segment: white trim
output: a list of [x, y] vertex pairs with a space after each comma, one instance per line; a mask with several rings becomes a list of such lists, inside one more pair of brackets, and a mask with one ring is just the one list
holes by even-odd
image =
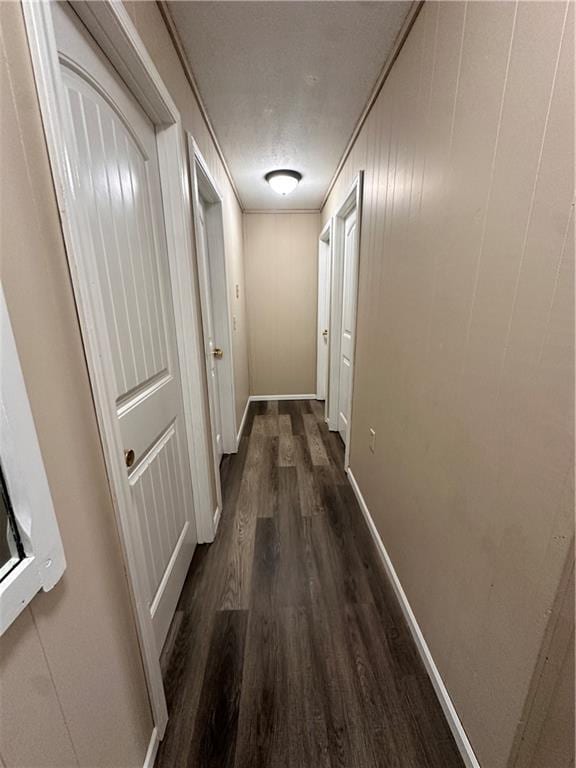
[[250, 404], [250, 397], [248, 397], [240, 425], [237, 435], [237, 445], [239, 445], [242, 435], [247, 417]]
[[251, 402], [264, 401], [296, 400], [316, 400], [316, 394], [289, 394], [287, 395], [251, 395], [249, 399]]
[[[6, 578], [6, 575], [10, 573], [19, 562], [21, 562], [20, 555], [11, 553], [10, 559], [4, 562], [0, 567], [0, 581]], [[1, 619], [1, 609], [2, 599], [0, 599], [0, 621]], [[3, 597], [2, 590], [2, 586], [0, 586], [0, 596]], [[11, 541], [12, 546], [17, 542]], [[2, 630], [0, 627], [0, 635], [2, 634]]]
[[324, 242], [329, 242], [332, 236], [332, 232], [333, 218], [331, 217], [326, 223], [321, 231], [318, 239]]
[[[50, 591], [60, 579], [66, 567], [65, 556], [39, 444], [3, 290], [0, 284], [0, 460], [9, 498], [22, 546], [19, 555], [15, 544], [10, 546], [12, 569], [0, 584], [0, 636], [7, 629], [40, 590]], [[6, 536], [5, 529], [0, 535]]]
[[348, 467], [347, 474], [352, 488], [378, 551], [420, 655], [424, 664], [455, 740], [460, 753], [467, 768], [481, 768], [479, 763], [442, 678], [433, 658], [389, 555], [378, 531], [359, 487], [350, 467]]
[[[71, 123], [62, 89], [60, 68], [52, 18], [52, 3], [24, 0], [23, 5], [25, 22], [71, 276], [74, 290], [105, 460], [126, 563], [152, 710], [158, 738], [164, 734], [168, 716], [157, 645], [143, 581], [144, 556], [141, 541], [133, 536], [130, 493], [123, 463], [123, 449], [117, 420], [110, 407], [114, 397], [106, 371], [111, 367], [110, 355], [96, 331], [98, 319], [103, 317], [103, 308], [95, 297], [85, 265], [95, 261], [84, 256], [92, 252], [93, 244], [85, 220], [86, 212], [74, 202], [74, 156], [67, 149]], [[195, 305], [190, 204], [184, 142], [179, 113], [145, 48], [124, 6], [116, 0], [105, 0], [92, 4], [74, 2], [74, 8], [117, 71], [121, 73], [133, 94], [156, 127], [163, 203], [179, 356], [184, 398], [184, 416], [191, 467], [198, 541], [210, 541], [213, 524], [209, 464], [205, 436], [207, 432], [203, 404], [204, 394], [201, 370], [200, 341]]]
[[214, 530], [216, 534], [221, 517], [222, 510], [222, 506], [217, 506], [217, 507], [214, 512], [213, 519]]
[[[318, 238], [318, 287], [317, 310], [317, 334], [316, 339], [317, 343], [316, 368], [316, 399], [325, 401], [325, 418], [328, 413], [330, 370], [330, 325], [331, 303], [331, 275], [333, 267], [333, 227], [334, 221], [331, 216], [324, 226]], [[319, 388], [318, 374], [320, 366], [320, 345], [323, 329], [320, 322], [321, 306], [321, 244], [328, 247], [327, 264], [324, 273], [328, 285], [324, 288], [325, 294], [322, 298], [328, 302], [328, 312], [326, 328], [328, 332], [327, 343], [328, 344], [324, 388], [324, 394], [319, 393]]]
[[338, 431], [338, 415], [341, 337], [344, 245], [344, 222], [349, 213], [355, 208], [357, 233], [356, 240], [356, 295], [354, 299], [354, 335], [351, 362], [350, 404], [345, 446], [344, 468], [348, 469], [350, 454], [355, 368], [355, 354], [357, 334], [357, 297], [359, 285], [361, 239], [362, 235], [362, 205], [364, 170], [359, 170], [333, 217], [332, 277], [330, 310], [330, 336], [331, 340], [329, 364], [328, 403], [328, 422], [330, 431]]
[[[230, 307], [232, 288], [224, 238], [224, 198], [192, 134], [187, 133], [190, 165], [196, 259], [198, 267], [199, 288], [203, 329], [205, 335], [207, 328], [208, 296], [205, 290], [208, 268], [206, 261], [210, 262], [210, 273], [212, 277], [212, 319], [220, 329], [218, 341], [224, 352], [222, 360], [218, 362], [218, 383], [221, 423], [222, 453], [234, 453], [238, 450], [235, 401], [234, 357], [232, 335], [232, 313]], [[209, 253], [205, 253], [205, 248], [200, 236], [201, 223], [199, 211], [201, 197], [205, 202], [205, 224]], [[222, 498], [219, 477], [219, 466], [216, 444], [213, 448], [218, 506], [222, 508]], [[214, 404], [210, 395], [211, 389], [208, 366], [205, 362], [207, 388], [211, 418], [214, 419]]]
[[114, 66], [140, 105], [155, 125], [172, 124], [177, 113], [175, 105], [123, 4], [117, 0], [106, 0], [96, 3], [87, 3], [83, 0], [69, 0], [76, 13], [104, 53]]
[[154, 727], [153, 729], [143, 765], [143, 768], [154, 768], [154, 765], [156, 757], [160, 742], [158, 735], [157, 727]]
[[175, 322], [182, 383], [184, 412], [192, 474], [194, 502], [194, 512], [198, 542], [205, 543], [213, 541], [212, 495], [210, 485], [210, 460], [204, 436], [210, 432], [204, 408], [204, 357], [202, 348], [201, 333], [197, 317], [192, 266], [193, 240], [186, 155], [179, 113], [174, 125], [157, 132], [157, 136], [162, 192], [164, 202], [168, 252], [175, 314]]

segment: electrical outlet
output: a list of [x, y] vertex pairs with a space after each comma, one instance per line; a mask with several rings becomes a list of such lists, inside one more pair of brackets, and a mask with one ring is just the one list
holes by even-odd
[[369, 448], [372, 453], [376, 452], [375, 451], [375, 442], [376, 434], [374, 429], [370, 428], [369, 429], [369, 436], [370, 434], [369, 443]]

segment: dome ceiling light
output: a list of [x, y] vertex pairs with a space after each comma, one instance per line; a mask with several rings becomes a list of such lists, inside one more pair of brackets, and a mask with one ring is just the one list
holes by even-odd
[[290, 194], [298, 185], [302, 178], [302, 174], [296, 171], [290, 170], [276, 170], [268, 172], [265, 176], [265, 179], [274, 191], [283, 196]]

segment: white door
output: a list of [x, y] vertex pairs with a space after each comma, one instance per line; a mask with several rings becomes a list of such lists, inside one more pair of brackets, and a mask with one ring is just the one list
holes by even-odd
[[344, 223], [343, 275], [342, 296], [342, 314], [339, 371], [338, 402], [338, 430], [344, 442], [347, 443], [351, 404], [352, 378], [352, 361], [354, 348], [357, 278], [357, 250], [356, 246], [357, 230], [357, 224], [356, 207], [346, 217]]
[[196, 545], [191, 472], [186, 438], [172, 294], [166, 245], [155, 128], [70, 9], [58, 5], [53, 10], [63, 80], [74, 134], [67, 138], [67, 152], [77, 158], [78, 174], [73, 183], [78, 202], [88, 212], [93, 258], [94, 264], [84, 265], [93, 277], [90, 300], [95, 308], [96, 333], [109, 379], [110, 409], [116, 419], [124, 450], [125, 473], [132, 505], [131, 535], [141, 556], [139, 583], [144, 585], [159, 655]]
[[220, 398], [219, 367], [219, 357], [221, 353], [215, 339], [215, 331], [213, 301], [212, 278], [207, 227], [206, 203], [199, 195], [197, 220], [200, 231], [199, 243], [202, 250], [200, 257], [203, 267], [198, 271], [203, 284], [200, 289], [204, 292], [205, 300], [203, 309], [205, 316], [203, 320], [205, 350], [210, 402], [210, 410], [215, 458], [217, 468], [223, 453], [222, 422]]
[[331, 262], [331, 249], [330, 242], [320, 239], [319, 244], [318, 267], [318, 316], [317, 339], [317, 374], [316, 395], [318, 400], [326, 400], [327, 395], [328, 383], [329, 337], [330, 280]]

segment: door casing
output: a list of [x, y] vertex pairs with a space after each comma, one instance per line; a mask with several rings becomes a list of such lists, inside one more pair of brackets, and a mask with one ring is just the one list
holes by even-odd
[[[329, 390], [328, 395], [328, 424], [330, 431], [338, 431], [338, 409], [339, 377], [341, 345], [344, 254], [345, 236], [345, 218], [356, 207], [357, 224], [356, 251], [356, 286], [358, 286], [358, 275], [361, 240], [362, 198], [364, 171], [360, 170], [357, 174], [333, 217], [333, 235], [330, 316]], [[351, 374], [350, 413], [345, 451], [344, 468], [348, 470], [351, 440], [355, 363], [357, 300], [356, 291], [353, 310], [354, 320], [354, 336], [351, 363], [352, 370]]]
[[[109, 404], [115, 401], [111, 388], [110, 361], [101, 355], [96, 329], [103, 323], [102, 312], [91, 289], [90, 264], [93, 245], [82, 207], [75, 204], [73, 194], [74, 162], [65, 149], [72, 134], [61, 79], [52, 15], [51, 4], [25, 0], [23, 4], [25, 22], [71, 277], [80, 323], [105, 461], [125, 560], [155, 727], [151, 746], [164, 736], [168, 716], [158, 651], [140, 573], [144, 557], [141, 545], [131, 535], [129, 512], [131, 508], [126, 482], [123, 449], [116, 418]], [[71, 2], [72, 7], [156, 128], [164, 215], [178, 350], [184, 399], [184, 415], [191, 469], [198, 540], [204, 542], [213, 540], [215, 530], [211, 498], [209, 458], [205, 440], [208, 425], [204, 411], [203, 362], [193, 286], [191, 217], [189, 204], [184, 139], [179, 112], [123, 5], [113, 0], [103, 0], [97, 3]]]
[[[235, 401], [234, 365], [232, 335], [232, 317], [230, 309], [231, 287], [226, 259], [223, 222], [223, 197], [216, 182], [207, 165], [193, 136], [188, 133], [188, 144], [195, 240], [202, 314], [203, 332], [207, 334], [207, 321], [208, 305], [211, 299], [214, 325], [218, 343], [223, 351], [223, 357], [218, 363], [218, 385], [220, 405], [222, 446], [224, 453], [236, 453], [238, 448]], [[219, 470], [216, 448], [213, 441], [213, 459], [218, 498], [217, 520], [222, 507], [222, 501]], [[206, 235], [208, 243], [208, 254], [201, 241], [200, 200], [204, 202]], [[207, 379], [211, 418], [214, 419], [215, 405], [212, 401], [210, 383]], [[205, 289], [207, 275], [211, 275], [211, 298]], [[206, 366], [207, 378], [209, 373]]]
[[[331, 218], [326, 224], [320, 234], [318, 245], [318, 298], [317, 321], [317, 360], [316, 383], [316, 398], [325, 401], [325, 418], [328, 413], [328, 391], [330, 348], [330, 293], [333, 241], [333, 221]], [[327, 337], [324, 336], [324, 331], [328, 331]]]

